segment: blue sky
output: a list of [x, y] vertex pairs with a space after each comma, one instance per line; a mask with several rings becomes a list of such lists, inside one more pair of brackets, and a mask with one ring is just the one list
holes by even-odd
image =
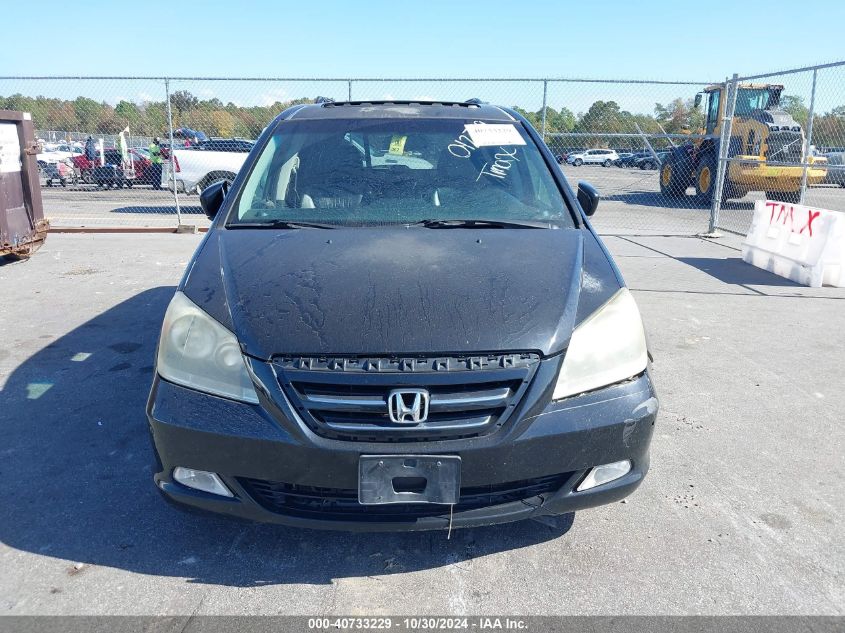
[[[640, 1], [470, 2], [375, 0], [351, 2], [324, 0], [305, 2], [238, 1], [44, 2], [34, 4], [14, 0], [3, 7], [4, 23], [24, 25], [33, 20], [36, 28], [4, 29], [0, 75], [142, 75], [295, 77], [564, 77], [718, 80], [733, 72], [744, 74], [845, 59], [842, 26], [845, 22], [845, 2], [818, 0], [806, 3], [710, 0], [706, 2]], [[550, 105], [569, 104], [576, 112], [600, 93], [634, 110], [650, 110], [654, 102], [694, 94], [694, 87], [600, 89], [595, 85], [558, 85], [550, 93]], [[181, 85], [198, 94], [243, 103], [321, 94], [345, 98], [344, 85], [216, 84], [205, 82]], [[93, 90], [92, 96], [113, 102], [120, 98], [138, 100], [159, 95], [160, 87], [139, 82], [111, 82], [103, 95], [103, 84], [16, 82], [0, 80], [0, 95], [16, 91], [65, 97]], [[516, 103], [517, 97], [538, 108], [542, 93], [535, 87], [479, 84], [459, 87], [491, 100]], [[434, 83], [409, 86], [373, 84], [357, 86], [353, 97], [445, 96], [446, 87]], [[796, 93], [806, 90], [807, 79], [795, 78]], [[837, 82], [845, 81], [843, 68]]]

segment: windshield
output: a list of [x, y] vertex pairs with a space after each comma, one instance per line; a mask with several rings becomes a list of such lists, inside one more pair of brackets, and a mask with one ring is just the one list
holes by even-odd
[[735, 113], [739, 115], [748, 115], [754, 110], [765, 110], [768, 106], [770, 101], [771, 95], [769, 90], [765, 88], [760, 89], [740, 88], [738, 93], [736, 102]]
[[537, 147], [519, 123], [484, 122], [458, 119], [337, 119], [331, 120], [282, 122], [263, 150], [239, 194], [227, 224], [285, 221], [351, 226], [411, 223], [434, 219], [534, 220], [573, 226], [564, 199]]

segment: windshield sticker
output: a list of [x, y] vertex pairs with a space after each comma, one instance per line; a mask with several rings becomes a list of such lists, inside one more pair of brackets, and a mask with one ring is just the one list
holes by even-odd
[[495, 153], [493, 163], [486, 162], [483, 166], [475, 182], [481, 179], [482, 175], [502, 180], [507, 176], [514, 162], [520, 162], [516, 155], [519, 150], [515, 148], [510, 152], [503, 147], [499, 147], [500, 151]]
[[393, 135], [390, 144], [388, 153], [392, 155], [404, 155], [404, 147], [407, 140], [407, 136], [401, 135]]
[[465, 129], [475, 147], [479, 147], [501, 145], [525, 145], [526, 143], [513, 124], [492, 124], [474, 123], [466, 125]]

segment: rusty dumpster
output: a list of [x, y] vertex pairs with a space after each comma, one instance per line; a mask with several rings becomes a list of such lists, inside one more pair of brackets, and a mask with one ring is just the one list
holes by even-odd
[[37, 152], [33, 124], [29, 113], [5, 110], [0, 110], [0, 256], [28, 257], [42, 244], [46, 237], [49, 224], [44, 217], [36, 156]]

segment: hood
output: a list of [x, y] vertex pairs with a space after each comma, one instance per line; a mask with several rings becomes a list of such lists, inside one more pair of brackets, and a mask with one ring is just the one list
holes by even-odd
[[585, 239], [589, 240], [589, 259], [607, 262], [591, 233], [574, 229], [548, 230], [520, 229], [431, 229], [404, 227], [278, 230], [212, 230], [196, 256], [181, 289], [196, 304], [235, 332], [246, 353], [263, 360], [279, 355], [400, 355], [510, 351], [537, 351], [546, 356], [565, 350], [575, 323], [583, 317], [578, 309], [583, 280], [594, 305], [603, 288], [619, 288], [607, 263], [596, 274], [583, 275]]

